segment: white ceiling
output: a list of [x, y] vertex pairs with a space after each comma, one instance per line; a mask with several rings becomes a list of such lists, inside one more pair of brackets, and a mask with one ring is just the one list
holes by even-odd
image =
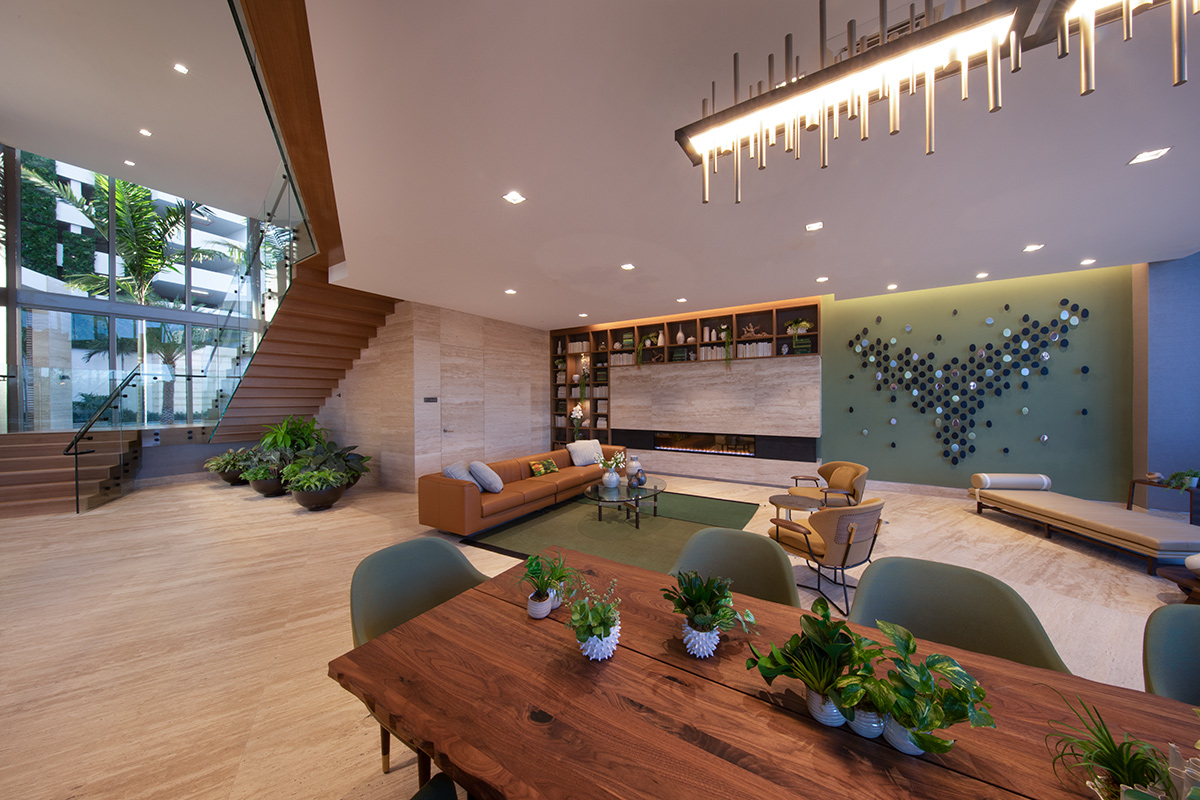
[[[1119, 24], [1098, 31], [1097, 93], [1078, 95], [1078, 55], [1058, 61], [1052, 47], [1026, 53], [1021, 73], [1003, 72], [1004, 109], [988, 114], [983, 71], [971, 73], [971, 100], [960, 103], [956, 79], [937, 85], [937, 154], [924, 156], [923, 98], [903, 98], [901, 134], [888, 137], [882, 111], [875, 105], [869, 142], [847, 134], [830, 145], [830, 168], [819, 170], [812, 137], [800, 162], [771, 150], [765, 171], [745, 170], [742, 205], [732, 203], [731, 171], [723, 162], [709, 205], [700, 204], [700, 174], [674, 142], [674, 131], [695, 119], [714, 79], [721, 107], [731, 102], [732, 52], [740, 51], [743, 83], [765, 79], [767, 52], [782, 60], [784, 33], [793, 32], [806, 70], [816, 69], [816, 2], [681, 0], [391, 2], [387, 0], [307, 0], [310, 24], [346, 257], [346, 285], [546, 329], [829, 292], [843, 298], [882, 293], [891, 281], [908, 290], [970, 282], [983, 270], [990, 280], [1075, 269], [1085, 256], [1102, 266], [1175, 258], [1200, 250], [1195, 210], [1200, 184], [1200, 81], [1171, 87], [1169, 11], [1158, 7], [1136, 17], [1134, 40], [1122, 43]], [[0, 0], [0, 141], [243, 213], [258, 209], [279, 161], [228, 7], [222, 0], [109, 2]], [[879, 7], [868, 0], [831, 0], [829, 29], [835, 41], [852, 13], [866, 34]], [[1165, 159], [1133, 168], [1125, 163], [1141, 150], [1172, 145]], [[1200, 57], [1200, 24], [1192, 17], [1192, 64]], [[515, 187], [530, 199], [514, 207], [499, 197]], [[193, 68], [186, 78], [170, 70], [177, 60]], [[1038, 254], [1019, 252], [1030, 241], [1047, 244]], [[826, 223], [819, 234], [803, 231], [815, 219]]]
[[[0, 0], [0, 139], [2, 143], [247, 216], [258, 213], [282, 161], [226, 0], [157, 1], [153, 0], [36, 0]], [[172, 69], [177, 62], [190, 68], [186, 77]], [[138, 134], [141, 127], [153, 132], [150, 138]]]

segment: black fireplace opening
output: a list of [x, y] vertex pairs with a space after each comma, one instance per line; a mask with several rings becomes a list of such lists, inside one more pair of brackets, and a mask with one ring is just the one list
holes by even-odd
[[698, 433], [656, 432], [654, 436], [654, 450], [706, 453], [722, 455], [749, 457], [755, 457], [755, 436], [749, 435]]
[[758, 434], [715, 434], [612, 428], [611, 433], [613, 444], [637, 450], [657, 450], [687, 452], [801, 462], [816, 462], [819, 439], [810, 437], [777, 436]]

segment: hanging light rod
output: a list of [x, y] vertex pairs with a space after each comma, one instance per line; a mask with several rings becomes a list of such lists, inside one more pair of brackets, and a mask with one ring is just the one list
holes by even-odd
[[954, 66], [966, 74], [972, 56], [987, 54], [990, 111], [1000, 108], [999, 65], [1001, 47], [1009, 37], [1018, 0], [994, 0], [889, 42], [881, 31], [882, 44], [803, 77], [794, 77], [778, 86], [737, 103], [730, 107], [707, 116], [676, 131], [676, 140], [694, 165], [703, 166], [703, 202], [708, 202], [709, 164], [715, 173], [717, 159], [726, 154], [734, 154], [735, 202], [740, 202], [741, 151], [746, 148], [763, 169], [766, 148], [774, 145], [782, 132], [786, 151], [794, 151], [798, 159], [801, 130], [819, 131], [821, 167], [828, 166], [828, 137], [837, 138], [840, 110], [844, 107], [848, 120], [860, 119], [860, 138], [867, 139], [867, 107], [871, 101], [889, 98], [889, 132], [899, 132], [899, 97], [902, 84], [915, 93], [918, 79], [926, 81], [926, 152], [933, 152], [932, 82]]

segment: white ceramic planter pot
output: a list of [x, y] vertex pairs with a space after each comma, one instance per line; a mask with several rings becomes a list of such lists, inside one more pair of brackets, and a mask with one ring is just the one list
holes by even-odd
[[926, 752], [911, 741], [908, 729], [901, 725], [889, 716], [885, 720], [883, 736], [893, 748], [903, 753], [916, 756]]
[[590, 659], [596, 661], [610, 659], [615, 652], [618, 643], [620, 631], [619, 623], [612, 628], [609, 636], [601, 638], [593, 636], [580, 644], [581, 652]]
[[559, 608], [562, 604], [562, 600], [560, 590], [556, 589], [551, 589], [550, 592], [551, 610]]
[[542, 619], [549, 615], [552, 609], [552, 597], [548, 595], [544, 600], [535, 600], [533, 593], [528, 597], [527, 604], [527, 610], [530, 617], [534, 619]]
[[719, 642], [720, 630], [704, 631], [697, 631], [693, 629], [685, 622], [683, 626], [683, 640], [688, 653], [696, 658], [707, 658], [713, 655]]
[[884, 728], [884, 716], [875, 711], [868, 711], [860, 709], [855, 709], [854, 719], [847, 720], [849, 727], [859, 736], [870, 739], [877, 738], [883, 734]]
[[602, 476], [602, 483], [605, 487], [612, 488], [616, 487], [620, 482], [620, 477], [615, 469], [607, 469]]
[[831, 727], [839, 727], [847, 721], [830, 697], [818, 694], [811, 689], [806, 689], [806, 697], [807, 705], [811, 715], [821, 724]]

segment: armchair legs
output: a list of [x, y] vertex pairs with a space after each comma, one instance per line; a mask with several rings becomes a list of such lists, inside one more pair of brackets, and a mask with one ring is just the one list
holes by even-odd
[[[796, 584], [800, 587], [811, 591], [815, 590], [831, 604], [838, 612], [844, 616], [848, 615], [850, 604], [848, 593], [848, 588], [857, 588], [857, 586], [848, 586], [845, 568], [839, 567], [814, 566], [809, 562], [808, 567], [817, 574], [817, 587]], [[843, 601], [845, 608], [841, 607], [824, 589], [822, 585], [823, 569], [830, 569], [833, 573], [832, 577], [827, 578], [828, 582], [843, 589]]]
[[[431, 779], [431, 760], [430, 756], [419, 750], [414, 749], [417, 758], [418, 780], [418, 787], [424, 786]], [[380, 726], [380, 734], [382, 765], [382, 770], [386, 775], [390, 770], [390, 747], [391, 735], [385, 727]]]

